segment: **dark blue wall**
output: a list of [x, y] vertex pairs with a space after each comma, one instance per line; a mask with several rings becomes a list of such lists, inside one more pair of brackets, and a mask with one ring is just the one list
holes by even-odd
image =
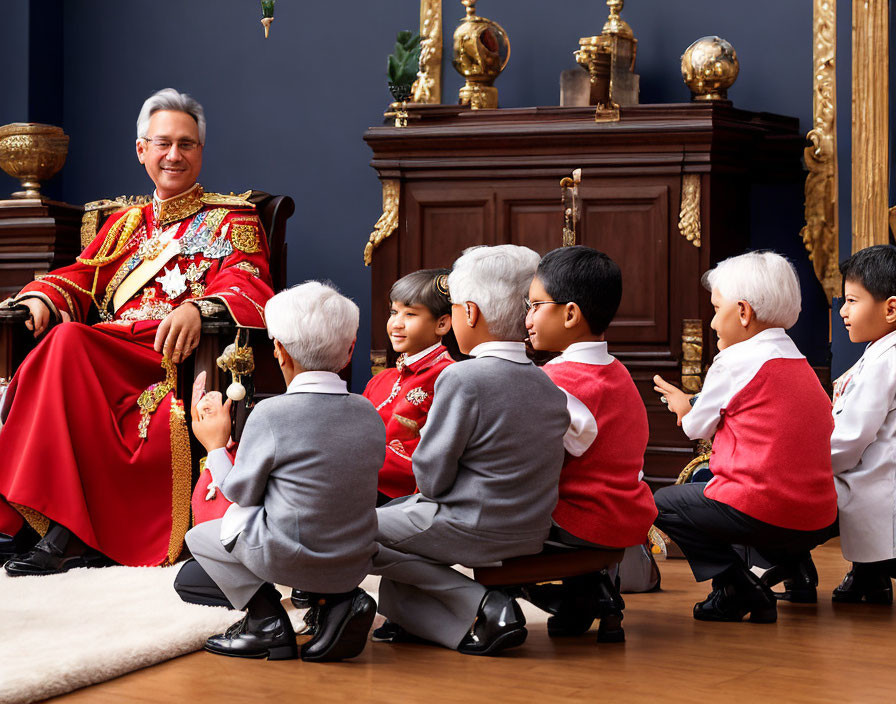
[[[204, 104], [210, 124], [202, 182], [211, 190], [237, 191], [251, 187], [292, 195], [298, 211], [289, 225], [289, 278], [293, 283], [314, 277], [330, 278], [362, 306], [362, 323], [354, 368], [357, 387], [368, 377], [369, 273], [360, 260], [363, 246], [381, 210], [380, 187], [361, 136], [367, 126], [380, 123], [389, 98], [383, 69], [397, 29], [418, 28], [418, 2], [279, 2], [270, 40], [263, 40], [259, 3], [245, 0], [65, 0], [30, 0], [47, 22], [40, 37], [32, 26], [32, 51], [22, 51], [21, 33], [27, 24], [26, 0], [5, 1], [1, 52], [11, 77], [29, 69], [24, 58], [45, 42], [62, 55], [62, 124], [73, 139], [60, 196], [70, 203], [111, 195], [150, 191], [151, 185], [134, 157], [134, 123], [141, 101], [155, 89], [171, 86], [191, 93]], [[623, 12], [639, 40], [638, 64], [642, 102], [682, 102], [690, 97], [679, 75], [679, 55], [693, 40], [708, 34], [719, 34], [733, 43], [741, 61], [741, 76], [729, 95], [737, 107], [797, 116], [805, 133], [811, 123], [811, 4], [761, 0], [745, 3], [720, 3], [716, 0], [630, 0]], [[498, 82], [503, 107], [558, 104], [560, 71], [576, 66], [572, 54], [581, 36], [600, 32], [607, 13], [603, 2], [559, 3], [540, 0], [479, 0], [478, 12], [505, 25], [514, 47], [509, 67]], [[822, 298], [799, 241], [802, 193], [795, 189], [769, 207], [767, 191], [759, 192], [754, 210], [754, 245], [775, 248], [799, 259], [806, 311], [793, 334], [814, 363], [826, 357], [827, 320]], [[444, 0], [446, 52], [443, 100], [452, 103], [462, 82], [450, 66], [451, 34], [464, 9], [459, 2]], [[15, 85], [8, 87], [0, 113], [3, 122], [39, 118], [21, 113], [24, 104], [51, 112], [55, 93], [40, 101], [17, 98]], [[61, 26], [62, 42], [51, 38], [56, 26]]]

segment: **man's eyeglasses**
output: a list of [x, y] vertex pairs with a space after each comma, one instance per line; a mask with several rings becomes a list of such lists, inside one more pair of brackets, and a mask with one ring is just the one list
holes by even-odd
[[178, 151], [186, 152], [190, 152], [198, 148], [199, 144], [197, 141], [188, 139], [178, 141], [174, 143], [167, 139], [143, 137], [143, 139], [150, 144], [152, 149], [157, 152], [169, 152], [173, 144], [176, 144]]
[[570, 301], [557, 301], [551, 300], [535, 301], [531, 301], [527, 298], [524, 299], [525, 308], [527, 313], [532, 310], [537, 308], [539, 306], [547, 304], [553, 304], [566, 305]]

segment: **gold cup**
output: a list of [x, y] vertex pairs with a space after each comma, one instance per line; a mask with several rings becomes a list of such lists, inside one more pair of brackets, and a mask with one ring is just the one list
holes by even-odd
[[454, 34], [454, 50], [453, 63], [454, 67], [466, 81], [459, 94], [459, 104], [468, 105], [473, 109], [493, 109], [498, 107], [498, 91], [492, 84], [507, 65], [510, 55], [510, 42], [506, 32], [497, 22], [475, 15], [476, 0], [461, 0], [466, 8], [466, 16], [461, 22]]
[[729, 42], [717, 36], [707, 36], [699, 39], [689, 46], [681, 58], [681, 70], [684, 81], [692, 93], [692, 101], [727, 100], [727, 89], [734, 84], [739, 72], [739, 64], [735, 50]]
[[69, 138], [60, 127], [35, 123], [13, 123], [0, 127], [0, 166], [6, 173], [20, 181], [23, 190], [11, 194], [15, 198], [42, 198], [39, 190], [41, 182], [47, 181], [60, 171], [66, 160]]

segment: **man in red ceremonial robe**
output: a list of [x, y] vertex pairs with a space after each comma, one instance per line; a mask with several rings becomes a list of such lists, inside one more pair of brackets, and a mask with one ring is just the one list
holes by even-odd
[[13, 376], [0, 412], [4, 421], [0, 437], [0, 549], [10, 559], [4, 566], [10, 575], [50, 574], [78, 566], [116, 562], [127, 565], [171, 564], [180, 554], [190, 517], [191, 461], [189, 440], [182, 402], [174, 396], [178, 364], [197, 347], [202, 316], [226, 309], [239, 327], [264, 328], [263, 305], [272, 294], [266, 237], [252, 204], [241, 197], [206, 193], [197, 182], [206, 137], [203, 108], [191, 97], [168, 88], [147, 99], [137, 121], [137, 155], [156, 187], [151, 204], [126, 208], [112, 215], [75, 263], [29, 283], [9, 304], [26, 306], [32, 315], [26, 326], [40, 336], [53, 318], [59, 320]]

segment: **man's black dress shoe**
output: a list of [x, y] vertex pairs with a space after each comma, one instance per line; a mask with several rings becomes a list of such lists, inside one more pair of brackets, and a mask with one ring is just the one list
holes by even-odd
[[5, 563], [5, 570], [11, 576], [25, 576], [59, 574], [78, 567], [102, 567], [116, 564], [112, 560], [85, 545], [60, 524], [52, 523], [44, 537], [27, 553], [14, 557]]
[[248, 603], [246, 616], [222, 634], [210, 637], [205, 644], [205, 650], [220, 655], [257, 659], [266, 657], [270, 660], [297, 659], [298, 651], [295, 635], [287, 614], [280, 602], [280, 595], [272, 584], [264, 584]]
[[314, 596], [312, 593], [294, 588], [292, 590], [290, 598], [291, 602], [295, 608], [300, 609], [310, 608], [314, 600]]
[[734, 567], [713, 580], [715, 588], [704, 601], [694, 604], [694, 616], [695, 620], [710, 621], [735, 622], [741, 621], [745, 615], [750, 614], [749, 621], [756, 623], [774, 623], [777, 618], [776, 600], [770, 589], [762, 583], [754, 574], [744, 567]]
[[764, 573], [761, 578], [762, 583], [771, 588], [783, 582], [784, 592], [773, 592], [776, 599], [798, 603], [817, 603], [817, 596], [818, 574], [811, 556], [794, 563], [775, 565]]
[[371, 635], [371, 642], [427, 644], [433, 646], [433, 642], [415, 635], [405, 629], [397, 623], [387, 620], [379, 627], [374, 630]]
[[369, 631], [376, 613], [376, 601], [361, 589], [357, 588], [344, 595], [317, 595], [316, 616], [316, 625], [314, 637], [301, 646], [301, 658], [305, 661], [317, 662], [334, 661], [355, 657], [362, 652], [366, 644]]
[[871, 604], [891, 605], [893, 601], [893, 592], [891, 579], [888, 572], [874, 567], [875, 563], [854, 563], [852, 569], [847, 573], [839, 586], [832, 591], [832, 601], [842, 603], [858, 603], [863, 602]]
[[32, 549], [40, 539], [40, 535], [26, 521], [13, 537], [0, 532], [0, 564], [4, 563], [8, 560], [19, 555], [26, 553]]
[[525, 617], [515, 600], [503, 592], [496, 590], [490, 590], [484, 596], [478, 610], [477, 616], [469, 632], [457, 647], [458, 652], [471, 655], [493, 655], [507, 649], [521, 645], [526, 641], [527, 633]]

